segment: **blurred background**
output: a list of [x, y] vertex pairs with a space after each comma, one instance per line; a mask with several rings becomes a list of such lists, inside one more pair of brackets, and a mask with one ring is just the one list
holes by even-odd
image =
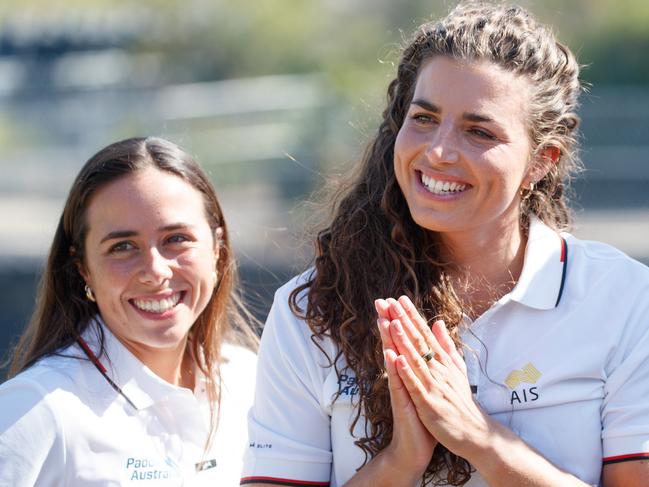
[[[149, 0], [25, 0], [0, 2], [0, 341], [0, 353], [3, 358], [27, 321], [34, 302], [34, 290], [70, 184], [82, 164], [101, 147], [119, 139], [139, 135], [158, 135], [175, 141], [198, 158], [213, 178], [232, 231], [246, 294], [257, 315], [263, 318], [275, 288], [308, 264], [312, 249], [305, 232], [314, 216], [302, 202], [331, 177], [341, 173], [356, 160], [376, 126], [401, 43], [420, 23], [446, 11], [452, 1], [334, 0]], [[577, 236], [606, 241], [649, 264], [649, 19], [649, 3], [644, 0], [548, 0], [519, 2], [552, 26], [584, 63], [583, 78], [592, 85], [582, 102], [584, 172], [573, 186], [580, 197], [575, 203]]]

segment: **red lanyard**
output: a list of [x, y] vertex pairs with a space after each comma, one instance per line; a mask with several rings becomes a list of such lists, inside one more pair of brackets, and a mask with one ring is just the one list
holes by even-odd
[[[139, 410], [135, 405], [115, 382], [107, 375], [107, 370], [83, 338], [78, 337], [77, 342], [80, 346], [88, 358], [106, 380], [112, 388], [126, 400], [128, 404], [136, 410]], [[216, 467], [217, 463], [216, 459], [211, 459], [194, 464], [196, 472], [200, 472], [206, 470]]]
[[137, 407], [122, 390], [107, 374], [107, 370], [103, 364], [102, 364], [83, 338], [79, 337], [77, 340], [77, 342], [80, 346], [88, 358], [102, 375], [113, 389], [125, 399], [129, 405], [133, 407], [135, 410], [139, 410]]

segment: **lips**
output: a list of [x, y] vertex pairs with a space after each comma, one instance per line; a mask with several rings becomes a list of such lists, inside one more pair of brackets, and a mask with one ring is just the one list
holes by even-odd
[[159, 314], [165, 313], [175, 307], [182, 299], [184, 291], [178, 291], [180, 292], [175, 292], [167, 296], [158, 298], [134, 298], [129, 301], [140, 310], [150, 313]]

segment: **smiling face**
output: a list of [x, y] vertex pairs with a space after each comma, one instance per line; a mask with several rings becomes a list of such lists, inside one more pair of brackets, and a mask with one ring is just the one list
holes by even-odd
[[412, 101], [395, 143], [394, 156], [395, 175], [409, 207], [412, 217], [420, 226], [441, 233], [443, 238], [489, 237], [500, 232], [506, 232], [519, 225], [519, 190], [533, 179], [530, 162], [531, 144], [526, 122], [530, 86], [528, 81], [489, 62], [461, 62], [447, 57], [437, 56], [427, 61], [420, 71]]
[[91, 198], [86, 214], [88, 231], [85, 242], [85, 258], [81, 268], [82, 275], [95, 294], [97, 304], [104, 322], [120, 341], [145, 363], [145, 354], [161, 349], [184, 350], [188, 332], [209, 301], [216, 283], [214, 278], [218, 254], [215, 235], [208, 223], [202, 194], [178, 176], [152, 167], [144, 169], [116, 180], [99, 189]]

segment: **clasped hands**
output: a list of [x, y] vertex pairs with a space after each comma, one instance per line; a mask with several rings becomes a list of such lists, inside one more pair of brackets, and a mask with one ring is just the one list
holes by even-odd
[[491, 420], [479, 407], [473, 399], [467, 375], [466, 365], [449, 334], [443, 321], [436, 321], [431, 328], [405, 295], [398, 299], [376, 299], [375, 304], [389, 385], [393, 415], [393, 436], [387, 453], [393, 455], [397, 464], [404, 466], [404, 470], [418, 471], [420, 476], [428, 464], [437, 443], [443, 444], [446, 448], [470, 461], [472, 456], [480, 453], [482, 443], [489, 435]]

